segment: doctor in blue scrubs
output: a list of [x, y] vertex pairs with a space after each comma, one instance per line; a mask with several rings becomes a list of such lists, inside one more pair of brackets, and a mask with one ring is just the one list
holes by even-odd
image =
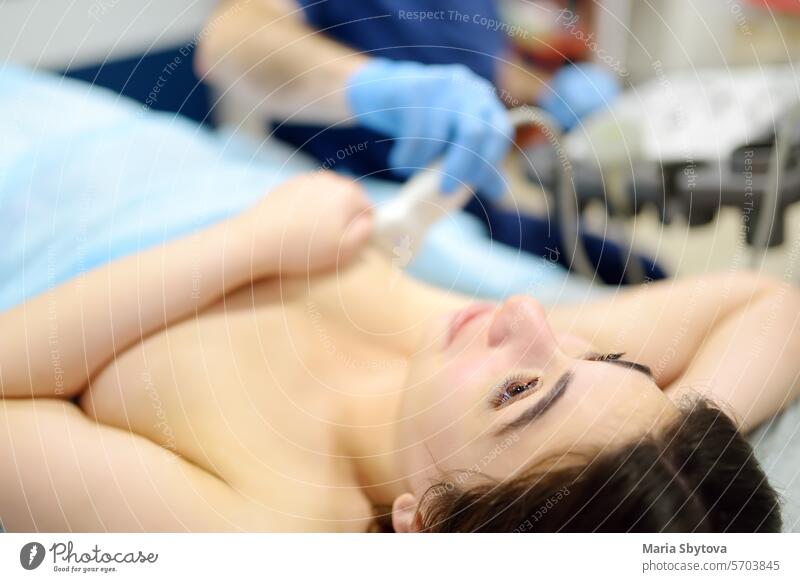
[[497, 12], [495, 0], [243, 0], [223, 1], [200, 36], [197, 67], [200, 73], [223, 87], [237, 86], [253, 98], [253, 106], [274, 123], [275, 135], [314, 155], [324, 167], [399, 180], [443, 157], [442, 189], [448, 193], [464, 182], [488, 198], [501, 196], [505, 189], [503, 177], [496, 167], [511, 147], [512, 131], [503, 101], [519, 104], [534, 101], [549, 111], [566, 129], [613, 94], [614, 83], [608, 75], [589, 65], [564, 67], [552, 76], [542, 74], [531, 78], [526, 95], [513, 95], [503, 86], [506, 70], [507, 31]]

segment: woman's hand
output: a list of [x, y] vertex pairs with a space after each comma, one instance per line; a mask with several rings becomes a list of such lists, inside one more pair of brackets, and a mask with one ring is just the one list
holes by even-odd
[[278, 273], [295, 275], [331, 269], [348, 260], [362, 247], [372, 233], [373, 217], [372, 206], [362, 188], [356, 182], [329, 172], [318, 171], [291, 179], [271, 191], [256, 205], [235, 219], [235, 231], [251, 256], [252, 279]]

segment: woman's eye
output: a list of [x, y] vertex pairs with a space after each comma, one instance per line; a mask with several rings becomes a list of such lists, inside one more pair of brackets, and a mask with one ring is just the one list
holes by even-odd
[[539, 383], [539, 378], [525, 381], [515, 380], [505, 385], [498, 393], [493, 402], [495, 408], [502, 406], [533, 388]]
[[527, 388], [528, 384], [517, 384], [507, 388], [506, 393], [510, 396], [514, 396], [523, 393]]

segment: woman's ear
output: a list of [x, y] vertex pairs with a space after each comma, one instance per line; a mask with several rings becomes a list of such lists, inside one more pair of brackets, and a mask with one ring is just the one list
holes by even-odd
[[393, 528], [396, 533], [418, 533], [421, 529], [421, 519], [417, 512], [417, 501], [415, 496], [410, 493], [404, 493], [395, 499], [392, 506], [392, 524]]

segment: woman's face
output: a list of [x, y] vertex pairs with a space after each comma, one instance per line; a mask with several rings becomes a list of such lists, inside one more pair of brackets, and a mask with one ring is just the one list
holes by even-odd
[[408, 383], [401, 402], [398, 436], [414, 493], [419, 494], [449, 471], [479, 472], [500, 479], [532, 464], [576, 454], [596, 453], [632, 440], [674, 417], [678, 411], [651, 378], [647, 369], [624, 360], [623, 355], [591, 353], [576, 345], [576, 339], [556, 335], [548, 324], [542, 306], [530, 297], [513, 297], [501, 305], [476, 304], [444, 316], [430, 327], [425, 343], [429, 347], [415, 357], [410, 365]]

